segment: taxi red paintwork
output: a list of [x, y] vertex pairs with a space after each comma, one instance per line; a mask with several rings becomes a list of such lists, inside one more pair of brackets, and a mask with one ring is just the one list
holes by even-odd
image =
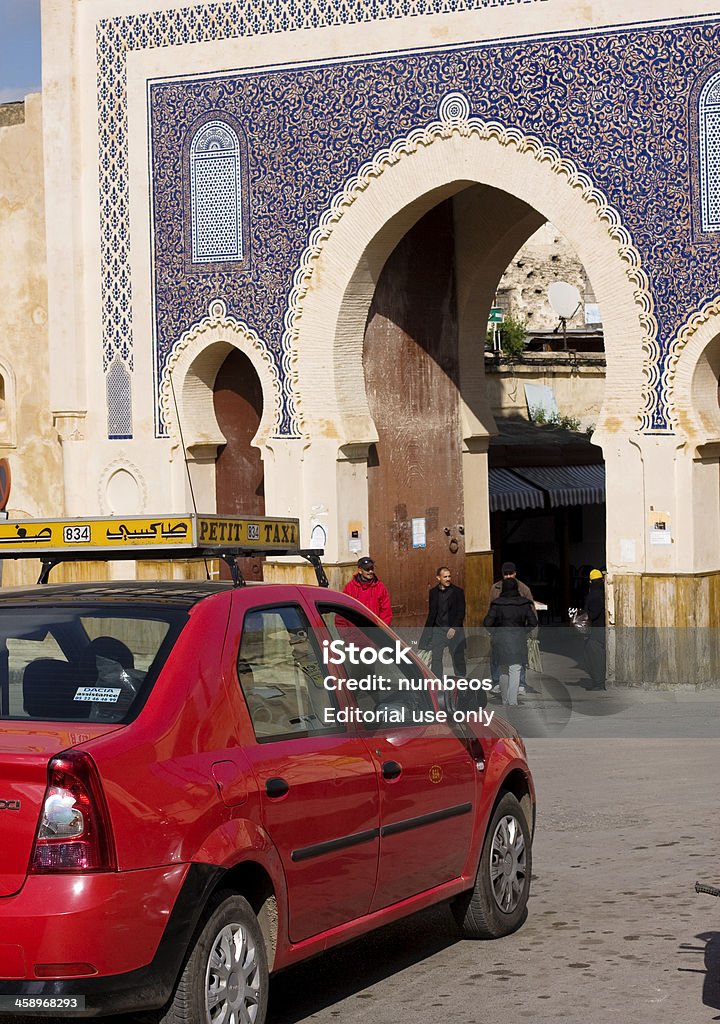
[[[138, 715], [121, 724], [6, 721], [0, 722], [0, 800], [22, 802], [21, 812], [4, 811], [1, 820], [4, 854], [0, 854], [0, 993], [40, 991], [98, 993], [87, 1012], [100, 1015], [164, 1004], [169, 996], [203, 907], [214, 890], [231, 879], [253, 904], [271, 893], [277, 909], [277, 931], [273, 938], [274, 970], [428, 905], [453, 897], [473, 884], [490, 816], [503, 787], [518, 794], [533, 819], [534, 790], [521, 739], [500, 722], [476, 728], [472, 743], [438, 722], [400, 730], [358, 727], [257, 741], [237, 676], [239, 640], [247, 610], [291, 603], [300, 607], [318, 636], [330, 636], [317, 607], [319, 601], [374, 617], [349, 598], [319, 588], [279, 585], [205, 589], [188, 608], [188, 618]], [[112, 859], [109, 869], [74, 873], [34, 873], [29, 867], [51, 758], [67, 750], [78, 752], [102, 791]], [[397, 761], [403, 769], [397, 778], [385, 778], [380, 768]], [[353, 695], [340, 691], [339, 706], [352, 707]], [[138, 584], [138, 601], [151, 601]]]

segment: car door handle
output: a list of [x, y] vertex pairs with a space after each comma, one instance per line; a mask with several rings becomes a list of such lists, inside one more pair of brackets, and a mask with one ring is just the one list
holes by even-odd
[[385, 779], [392, 780], [398, 778], [402, 771], [401, 765], [395, 761], [390, 760], [383, 763], [382, 766], [382, 774]]
[[265, 784], [266, 793], [270, 797], [276, 799], [286, 795], [290, 789], [288, 782], [284, 779], [280, 777], [274, 777], [267, 780]]

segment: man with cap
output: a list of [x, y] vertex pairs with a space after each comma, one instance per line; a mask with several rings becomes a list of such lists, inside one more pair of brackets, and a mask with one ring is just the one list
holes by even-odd
[[392, 615], [391, 604], [387, 588], [377, 577], [374, 570], [374, 561], [368, 555], [359, 559], [357, 563], [358, 571], [344, 587], [343, 592], [359, 601], [371, 610], [387, 625], [391, 625]]
[[[493, 583], [490, 591], [488, 605], [488, 614], [490, 610], [490, 606], [494, 600], [501, 596], [503, 579], [516, 579], [519, 595], [529, 600], [532, 606], [533, 611], [536, 612], [534, 600], [531, 590], [525, 583], [517, 579], [517, 572], [515, 562], [507, 561], [502, 564], [501, 569], [502, 578]], [[491, 677], [493, 685], [493, 692], [500, 692], [500, 665], [496, 657], [494, 646], [491, 650]], [[521, 666], [519, 693], [526, 692], [526, 665]]]
[[592, 569], [589, 574], [589, 588], [584, 607], [591, 628], [585, 640], [585, 658], [588, 671], [591, 678], [591, 684], [584, 688], [594, 690], [606, 690], [606, 666], [605, 633], [606, 618], [605, 611], [605, 590], [603, 572], [597, 569]]

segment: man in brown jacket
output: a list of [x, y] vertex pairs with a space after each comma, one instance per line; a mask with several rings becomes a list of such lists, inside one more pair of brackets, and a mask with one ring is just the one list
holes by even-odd
[[[508, 561], [503, 563], [501, 567], [502, 579], [493, 583], [490, 591], [488, 603], [488, 613], [492, 601], [501, 596], [503, 579], [513, 578], [517, 580], [519, 594], [530, 601], [535, 612], [536, 612], [534, 600], [531, 590], [526, 584], [517, 579], [517, 572], [515, 563]], [[500, 692], [500, 665], [496, 659], [494, 647], [491, 651], [491, 677], [493, 685], [493, 692]], [[523, 664], [521, 669], [519, 693], [526, 692], [526, 668]]]

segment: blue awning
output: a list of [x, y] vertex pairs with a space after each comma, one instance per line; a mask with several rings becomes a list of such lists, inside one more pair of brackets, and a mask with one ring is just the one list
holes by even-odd
[[551, 507], [605, 503], [605, 464], [588, 465], [544, 467], [518, 467], [512, 471], [532, 485], [545, 491], [548, 495]]
[[489, 503], [491, 512], [502, 511], [511, 511], [519, 509], [541, 509], [546, 505], [543, 492], [509, 470], [501, 469], [489, 469]]

